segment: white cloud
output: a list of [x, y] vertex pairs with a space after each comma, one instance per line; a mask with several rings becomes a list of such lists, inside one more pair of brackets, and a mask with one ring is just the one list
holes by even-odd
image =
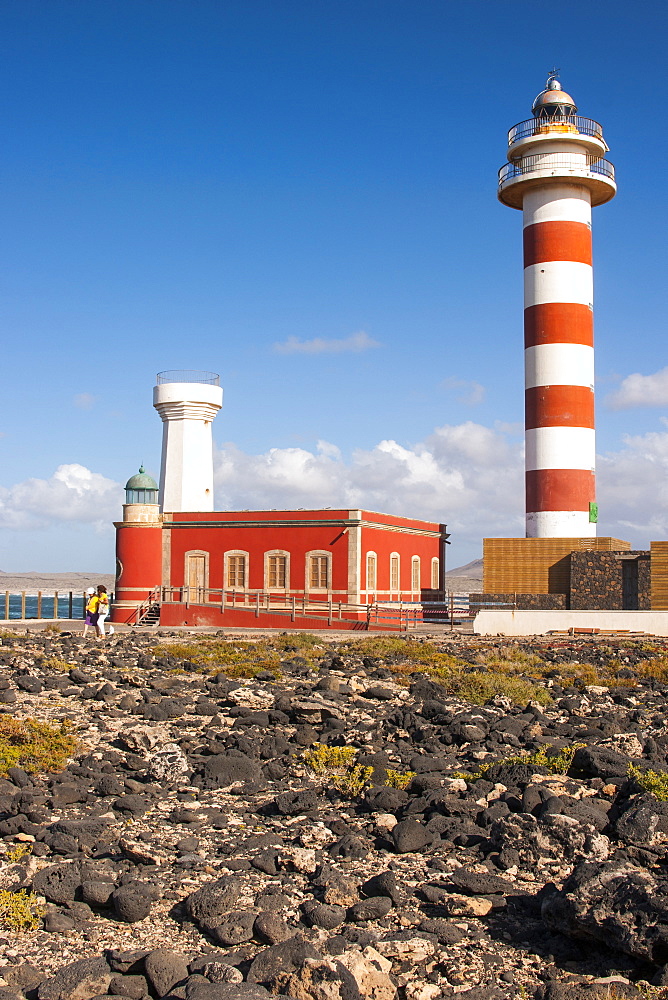
[[370, 337], [365, 331], [360, 331], [345, 338], [339, 339], [330, 339], [318, 338], [302, 341], [292, 335], [284, 342], [278, 342], [273, 345], [274, 352], [284, 354], [302, 353], [309, 354], [340, 353], [347, 352], [357, 353], [381, 346], [379, 342]]
[[347, 462], [336, 447], [322, 441], [316, 453], [300, 448], [275, 448], [259, 455], [248, 455], [230, 443], [215, 454], [216, 505], [222, 509], [324, 507], [363, 508], [446, 522], [458, 535], [479, 539], [483, 534], [522, 533], [523, 485], [522, 446], [497, 432], [469, 420], [461, 425], [438, 427], [423, 442], [407, 447], [393, 440], [380, 441], [373, 449], [357, 449]]
[[75, 407], [85, 410], [90, 410], [96, 401], [97, 397], [87, 392], [83, 392], [75, 395], [73, 400]]
[[[345, 459], [336, 445], [321, 440], [314, 451], [299, 447], [270, 449], [259, 455], [247, 454], [232, 443], [215, 452], [216, 506], [220, 509], [267, 509], [323, 507], [363, 508], [446, 522], [455, 542], [478, 547], [483, 536], [524, 534], [523, 446], [518, 434], [468, 421], [436, 428], [421, 442], [407, 445], [388, 438]], [[628, 540], [636, 547], [646, 547], [651, 539], [668, 538], [668, 428], [624, 438], [621, 448], [598, 456], [597, 465], [601, 522], [599, 533]], [[70, 522], [89, 526], [95, 533], [112, 533], [112, 521], [119, 518], [123, 499], [122, 485], [77, 464], [60, 465], [49, 479], [28, 479], [9, 488], [0, 488], [0, 528], [28, 531]]]
[[0, 488], [0, 528], [23, 530], [47, 527], [55, 523], [66, 521], [90, 524], [95, 531], [111, 531], [111, 521], [120, 517], [123, 498], [122, 487], [113, 481], [78, 464], [60, 465], [49, 479], [30, 478], [9, 488]]
[[[522, 536], [524, 532], [523, 444], [518, 439], [517, 428], [489, 428], [471, 421], [437, 428], [421, 442], [407, 446], [392, 440], [383, 440], [370, 449], [357, 449], [347, 461], [335, 446], [322, 442], [316, 452], [301, 448], [276, 448], [259, 455], [249, 455], [229, 444], [216, 454], [216, 503], [221, 509], [325, 507], [363, 508], [446, 522], [455, 542], [480, 544], [482, 536]], [[600, 506], [599, 533], [627, 540], [635, 547], [646, 547], [651, 539], [668, 538], [668, 429], [635, 436], [626, 436], [620, 448], [597, 456], [597, 490]]]
[[617, 410], [638, 407], [668, 407], [668, 366], [653, 374], [649, 375], [634, 373], [625, 377], [616, 391], [607, 396], [605, 401], [610, 408]]
[[485, 387], [475, 381], [465, 380], [459, 379], [455, 377], [448, 377], [441, 384], [446, 391], [459, 393], [456, 397], [458, 401], [466, 405], [474, 406], [482, 402], [485, 396]]
[[607, 527], [606, 532], [637, 544], [637, 538], [644, 547], [649, 541], [668, 538], [668, 432], [654, 431], [641, 435], [625, 436], [620, 450], [599, 456], [597, 462], [597, 493], [600, 500], [600, 515]]

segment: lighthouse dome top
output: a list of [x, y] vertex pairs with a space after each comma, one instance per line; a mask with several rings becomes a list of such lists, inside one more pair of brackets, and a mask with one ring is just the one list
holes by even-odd
[[577, 107], [572, 97], [562, 89], [561, 83], [552, 73], [547, 80], [545, 89], [535, 98], [532, 107], [532, 112], [535, 117], [548, 117], [573, 115], [577, 113]]
[[139, 467], [139, 472], [131, 477], [127, 482], [125, 488], [127, 490], [150, 490], [155, 491], [159, 489], [155, 479], [146, 473], [143, 465]]

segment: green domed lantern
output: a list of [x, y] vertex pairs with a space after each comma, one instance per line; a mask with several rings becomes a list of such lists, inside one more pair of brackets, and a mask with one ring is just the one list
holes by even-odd
[[140, 466], [138, 474], [133, 475], [127, 482], [125, 487], [126, 495], [126, 504], [158, 504], [158, 486], [154, 479], [146, 473], [143, 465]]

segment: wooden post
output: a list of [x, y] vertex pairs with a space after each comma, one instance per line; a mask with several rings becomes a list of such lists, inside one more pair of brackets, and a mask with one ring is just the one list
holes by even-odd
[[454, 626], [454, 595], [451, 591], [449, 596], [450, 610], [450, 630], [453, 630]]
[[26, 595], [25, 591], [21, 591], [21, 618], [25, 621], [26, 613]]
[[68, 613], [68, 618], [71, 620], [73, 616], [73, 594], [70, 590], [69, 594]]
[[37, 601], [37, 618], [40, 619], [42, 618], [42, 592], [38, 590]]
[[296, 613], [296, 595], [292, 594], [292, 600], [291, 621], [293, 622], [295, 621]]
[[260, 593], [259, 591], [256, 595], [256, 600], [255, 617], [258, 618], [260, 617]]
[[58, 618], [58, 592], [57, 590], [54, 594], [54, 599], [53, 618], [56, 619]]
[[328, 603], [328, 625], [330, 625], [331, 627], [332, 621], [332, 601], [331, 596]]
[[9, 621], [10, 613], [10, 596], [8, 590], [5, 593], [5, 619]]

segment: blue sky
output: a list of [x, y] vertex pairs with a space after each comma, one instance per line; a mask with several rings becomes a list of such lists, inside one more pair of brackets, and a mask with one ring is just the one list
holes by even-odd
[[640, 545], [668, 535], [668, 380], [665, 341], [667, 228], [665, 68], [668, 16], [664, 3], [564, 2], [555, 28], [546, 5], [522, 0], [499, 4], [484, 0], [62, 0], [5, 0], [0, 9], [1, 126], [0, 191], [1, 273], [0, 570], [110, 570], [113, 566], [113, 519], [120, 516], [122, 485], [141, 463], [157, 475], [162, 427], [150, 401], [156, 371], [198, 367], [220, 372], [226, 402], [214, 425], [218, 507], [358, 505], [445, 521], [452, 531], [451, 567], [479, 556], [484, 534], [523, 534], [522, 445], [523, 406], [521, 216], [496, 201], [496, 172], [504, 161], [506, 130], [525, 117], [553, 65], [584, 115], [602, 122], [618, 176], [619, 196], [594, 212], [600, 530]]

